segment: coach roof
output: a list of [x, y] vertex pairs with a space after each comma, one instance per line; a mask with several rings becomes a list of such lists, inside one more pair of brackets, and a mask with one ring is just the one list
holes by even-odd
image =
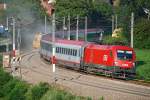
[[[55, 37], [55, 41], [56, 43], [65, 44], [78, 45], [82, 45], [80, 46], [87, 44], [87, 42], [83, 41], [69, 40], [62, 39], [56, 38]], [[42, 40], [49, 41], [47, 42], [52, 42], [52, 38], [51, 34], [46, 34], [42, 36]]]

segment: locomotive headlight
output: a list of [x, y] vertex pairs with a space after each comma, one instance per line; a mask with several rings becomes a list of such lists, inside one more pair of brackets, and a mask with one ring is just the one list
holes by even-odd
[[133, 63], [133, 66], [135, 66], [135, 63]]
[[113, 63], [116, 65], [118, 65], [118, 62], [116, 61]]

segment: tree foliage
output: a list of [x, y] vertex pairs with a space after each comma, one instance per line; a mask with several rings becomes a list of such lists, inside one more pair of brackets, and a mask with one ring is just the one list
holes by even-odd
[[141, 48], [150, 49], [150, 41], [149, 43], [150, 39], [150, 21], [149, 21], [146, 19], [141, 19], [139, 20], [138, 20], [137, 24], [135, 26], [134, 39], [135, 47], [137, 48]]
[[102, 0], [101, 1], [99, 0], [94, 0], [96, 1], [90, 0], [57, 0], [55, 8], [57, 10], [55, 11], [57, 15], [62, 17], [63, 16], [68, 16], [69, 13], [72, 17], [76, 17], [77, 15], [82, 16], [87, 16], [93, 19], [95, 19], [99, 18], [103, 16], [107, 17], [111, 15], [112, 14], [112, 10], [111, 5], [110, 5]]
[[49, 87], [50, 86], [46, 83], [40, 83], [39, 85], [35, 85], [31, 90], [32, 98], [32, 100], [40, 100], [41, 97], [48, 91]]

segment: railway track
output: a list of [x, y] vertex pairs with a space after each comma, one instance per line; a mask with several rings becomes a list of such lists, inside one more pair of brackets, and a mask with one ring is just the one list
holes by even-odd
[[[125, 93], [136, 95], [148, 97], [150, 98], [150, 91], [143, 91], [143, 92], [140, 90], [136, 90], [131, 88], [127, 88], [120, 86], [121, 87], [117, 86], [113, 86], [110, 84], [103, 82], [98, 82], [89, 80], [91, 79], [87, 80], [86, 80], [83, 78], [82, 77], [88, 76], [93, 77], [93, 76], [97, 78], [99, 78], [98, 76], [92, 75], [86, 75], [85, 73], [81, 73], [81, 72], [76, 75], [71, 76], [71, 75], [68, 76], [69, 73], [71, 72], [76, 73], [76, 71], [73, 71], [71, 70], [58, 67], [57, 68], [57, 73], [55, 75], [57, 79], [57, 82], [62, 81], [66, 81], [78, 84], [85, 86], [93, 87], [95, 88], [108, 90], [120, 92]], [[34, 56], [36, 56], [40, 55], [36, 52], [38, 51], [33, 51], [35, 52], [31, 52], [24, 55], [23, 58], [27, 56], [29, 57], [26, 60], [27, 64], [22, 64], [20, 65], [24, 67], [25, 68], [30, 69], [32, 71], [41, 75], [53, 78], [54, 74], [50, 72], [50, 67], [48, 67], [48, 63], [44, 61], [43, 63], [43, 61], [39, 63], [38, 62], [36, 66], [32, 64], [33, 60], [33, 58], [37, 58]], [[60, 73], [64, 71], [66, 71], [68, 74], [64, 75], [63, 73]], [[121, 82], [129, 82], [127, 81], [122, 81], [121, 79]], [[110, 79], [112, 80], [119, 81], [115, 79], [114, 79]], [[102, 77], [102, 78], [106, 79], [103, 77]], [[129, 81], [130, 83], [132, 82], [130, 81]], [[106, 78], [109, 79], [111, 78]], [[49, 70], [47, 70], [48, 68]]]

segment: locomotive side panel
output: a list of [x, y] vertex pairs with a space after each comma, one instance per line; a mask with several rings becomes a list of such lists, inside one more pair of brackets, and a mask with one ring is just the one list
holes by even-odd
[[101, 65], [110, 66], [108, 67], [113, 66], [113, 61], [114, 61], [111, 50], [106, 50], [96, 49], [90, 48], [86, 48], [85, 52], [84, 56], [85, 54], [84, 58], [84, 62], [88, 64], [92, 64]]

